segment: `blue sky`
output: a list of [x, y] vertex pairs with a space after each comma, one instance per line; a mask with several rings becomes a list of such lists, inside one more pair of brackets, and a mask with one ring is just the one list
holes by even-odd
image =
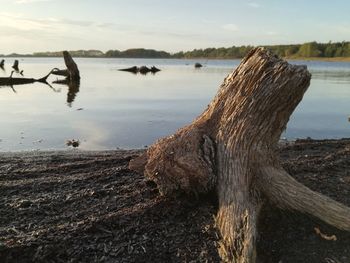
[[228, 47], [234, 45], [257, 45], [301, 43], [315, 40], [321, 42], [350, 40], [350, 1], [344, 0], [295, 0], [291, 1], [283, 0], [209, 0], [66, 0], [0, 0], [0, 53], [7, 54], [12, 52], [23, 53], [30, 53], [40, 51], [51, 51], [85, 49], [98, 49], [105, 51], [112, 49], [123, 50], [129, 48], [145, 47], [172, 52], [197, 48], [214, 47]]

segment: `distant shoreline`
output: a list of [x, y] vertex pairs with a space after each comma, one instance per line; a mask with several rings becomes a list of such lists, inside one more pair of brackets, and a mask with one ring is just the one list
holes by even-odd
[[[241, 59], [257, 46], [247, 45], [241, 46], [203, 48], [195, 49], [188, 51], [181, 51], [173, 53], [161, 50], [142, 48], [132, 48], [124, 50], [109, 50], [105, 52], [96, 49], [82, 50], [69, 50], [70, 54], [74, 57], [103, 58], [130, 58], [169, 59], [203, 59], [207, 60], [211, 59]], [[346, 41], [338, 42], [318, 43], [314, 41], [301, 44], [267, 45], [263, 45], [260, 47], [265, 47], [278, 56], [290, 60], [322, 61], [339, 62], [350, 62], [350, 42]], [[62, 57], [62, 51], [46, 51], [44, 52], [36, 52], [24, 54], [15, 53], [7, 54], [0, 54], [0, 57]]]
[[[87, 58], [108, 59], [145, 59], [162, 60], [167, 59], [171, 60], [175, 59], [184, 60], [235, 60], [240, 60], [243, 58], [208, 58], [204, 57], [192, 58], [177, 58], [173, 57], [167, 58], [162, 58], [140, 57], [115, 57], [95, 56], [75, 56], [75, 58]], [[288, 61], [311, 61], [332, 62], [350, 62], [350, 57], [284, 57], [282, 58]], [[20, 55], [16, 56], [0, 56], [0, 57], [5, 58], [61, 58], [58, 56], [43, 56], [23, 55]]]
[[283, 59], [293, 61], [301, 60], [299, 61], [316, 61], [333, 62], [350, 62], [350, 57], [303, 57], [297, 58], [299, 57], [288, 58], [288, 57]]

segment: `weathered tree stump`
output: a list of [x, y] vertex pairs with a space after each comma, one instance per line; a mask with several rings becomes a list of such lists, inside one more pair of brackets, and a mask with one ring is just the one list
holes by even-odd
[[52, 83], [66, 85], [68, 86], [67, 101], [68, 106], [71, 107], [76, 95], [79, 91], [80, 83], [80, 73], [77, 64], [76, 64], [71, 56], [68, 51], [63, 51], [64, 61], [65, 61], [66, 69], [61, 70], [56, 68], [53, 70], [52, 74], [63, 76], [67, 78], [54, 81]]
[[63, 51], [63, 53], [65, 64], [67, 68], [69, 74], [69, 78], [71, 82], [79, 82], [80, 80], [80, 73], [77, 65], [72, 58], [68, 51]]
[[13, 65], [12, 68], [16, 71], [18, 72], [19, 70], [19, 61], [17, 60], [15, 60]]
[[285, 129], [290, 116], [302, 98], [309, 85], [311, 76], [305, 66], [291, 65], [262, 48], [256, 48], [246, 56], [236, 70], [225, 79], [216, 96], [205, 111], [191, 124], [181, 129], [171, 136], [159, 140], [148, 149], [147, 153], [131, 161], [129, 167], [140, 172], [156, 182], [162, 194], [169, 195], [181, 192], [199, 194], [216, 188], [219, 201], [219, 208], [216, 222], [222, 236], [223, 244], [220, 253], [224, 261], [254, 263], [256, 256], [255, 243], [257, 235], [257, 221], [262, 205], [267, 199], [279, 207], [285, 209], [294, 209], [317, 217], [334, 226], [344, 230], [350, 230], [350, 208], [311, 190], [297, 182], [281, 167], [276, 150], [281, 133]]

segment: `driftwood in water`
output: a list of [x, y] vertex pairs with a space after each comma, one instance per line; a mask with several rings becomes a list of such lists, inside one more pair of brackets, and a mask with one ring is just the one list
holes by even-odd
[[119, 69], [119, 71], [123, 71], [130, 72], [135, 74], [138, 73], [139, 70], [137, 66], [132, 66], [134, 67], [127, 68]]
[[67, 69], [59, 70], [61, 69], [56, 69], [51, 73], [54, 75], [62, 76], [67, 77], [70, 75]]
[[65, 64], [67, 68], [68, 74], [69, 72], [69, 77], [70, 81], [76, 82], [80, 81], [80, 73], [77, 65], [72, 58], [68, 51], [63, 51], [63, 53]]
[[67, 99], [67, 103], [70, 107], [75, 98], [77, 93], [79, 92], [80, 82], [80, 73], [77, 65], [72, 58], [68, 51], [64, 51], [63, 53], [64, 59], [67, 69], [65, 70], [60, 70], [56, 68], [53, 72], [54, 73], [52, 74], [59, 75], [67, 77], [64, 79], [53, 81], [54, 84], [58, 84], [67, 85], [68, 87]]
[[15, 60], [13, 65], [12, 68], [16, 71], [18, 72], [19, 70], [19, 66], [18, 68], [19, 64], [19, 61], [17, 60]]
[[151, 71], [147, 66], [141, 66], [139, 69], [139, 73], [142, 74], [146, 74]]
[[30, 78], [13, 78], [12, 76], [14, 72], [15, 71], [12, 71], [10, 76], [8, 77], [1, 77], [0, 80], [0, 86], [8, 86], [19, 85], [30, 84], [35, 82], [39, 82], [47, 84], [47, 79], [52, 73], [52, 71], [50, 71], [47, 75], [43, 77], [38, 79]]
[[71, 56], [68, 51], [63, 51], [63, 55], [65, 64], [67, 68], [65, 69], [61, 69], [55, 68], [53, 69], [52, 74], [66, 77], [66, 80], [64, 80], [65, 83], [72, 82], [80, 82], [80, 73], [77, 65]]
[[283, 209], [291, 209], [312, 215], [340, 229], [350, 231], [350, 208], [311, 190], [293, 179], [281, 166], [276, 151], [278, 141], [292, 113], [301, 100], [309, 85], [311, 76], [306, 67], [291, 65], [261, 47], [253, 50], [244, 58], [239, 66], [225, 79], [216, 96], [205, 111], [191, 124], [181, 129], [171, 136], [159, 140], [148, 149], [147, 153], [130, 162], [129, 168], [143, 172], [149, 178], [156, 182], [161, 194], [170, 195], [180, 192], [199, 194], [207, 192], [214, 188], [217, 192], [219, 204], [216, 220], [217, 226], [221, 233], [223, 245], [219, 251], [224, 261], [243, 263], [252, 263], [256, 261], [255, 243], [257, 236], [257, 223], [262, 205], [267, 200]]
[[149, 68], [146, 66], [136, 67], [138, 66], [133, 66], [133, 67], [121, 69], [118, 70], [121, 71], [125, 71], [130, 72], [135, 74], [139, 73], [144, 75], [150, 72], [154, 74], [162, 70], [160, 70], [160, 69], [154, 66], [153, 66], [150, 68]]
[[153, 65], [150, 69], [151, 72], [154, 73], [161, 71], [160, 69], [154, 66]]

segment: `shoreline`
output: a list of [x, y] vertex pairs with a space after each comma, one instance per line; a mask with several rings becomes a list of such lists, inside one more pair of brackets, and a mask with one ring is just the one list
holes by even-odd
[[[71, 154], [76, 155], [83, 154], [89, 155], [98, 154], [121, 153], [135, 153], [137, 154], [142, 152], [147, 151], [148, 147], [136, 148], [124, 148], [97, 150], [90, 150], [80, 149], [79, 147], [75, 148], [67, 147], [68, 148], [52, 149], [28, 149], [9, 151], [0, 151], [0, 156], [16, 156], [16, 155], [20, 156], [28, 154], [44, 155], [47, 154], [47, 155], [60, 154], [64, 155]], [[350, 137], [334, 138], [314, 139], [310, 137], [302, 138], [288, 139], [283, 137], [279, 140], [278, 145], [280, 147], [291, 146], [296, 143], [305, 142], [338, 142], [350, 140]]]
[[288, 58], [282, 58], [289, 61], [313, 61], [330, 62], [350, 62], [350, 57], [311, 57], [309, 58], [305, 57], [297, 58], [299, 57], [293, 58], [294, 57]]
[[[88, 56], [75, 56], [75, 58], [85, 58], [106, 59], [140, 59], [161, 60], [241, 60], [244, 58], [208, 58], [204, 57], [182, 58], [161, 58], [139, 57], [118, 57]], [[331, 62], [350, 62], [350, 57], [281, 57], [285, 60], [290, 61], [310, 61]], [[2, 56], [5, 58], [61, 58], [61, 56]]]
[[[217, 209], [215, 196], [203, 196], [198, 199], [184, 196], [169, 198], [159, 195], [156, 185], [143, 176], [131, 171], [127, 168], [130, 160], [145, 150], [114, 150], [110, 151], [63, 151], [8, 153], [0, 153], [0, 262], [7, 262], [139, 262], [164, 262], [170, 259], [174, 262], [220, 262], [217, 251], [220, 239], [216, 231], [214, 219]], [[261, 262], [304, 262], [306, 257], [310, 263], [324, 262], [327, 257], [338, 262], [350, 262], [350, 233], [338, 230], [306, 215], [280, 210], [266, 203], [259, 224], [258, 256]], [[283, 167], [296, 179], [315, 191], [326, 195], [346, 205], [350, 206], [350, 138], [335, 140], [318, 140], [302, 139], [280, 147], [279, 152]], [[315, 226], [323, 233], [336, 236], [338, 241], [326, 241], [315, 232]]]

